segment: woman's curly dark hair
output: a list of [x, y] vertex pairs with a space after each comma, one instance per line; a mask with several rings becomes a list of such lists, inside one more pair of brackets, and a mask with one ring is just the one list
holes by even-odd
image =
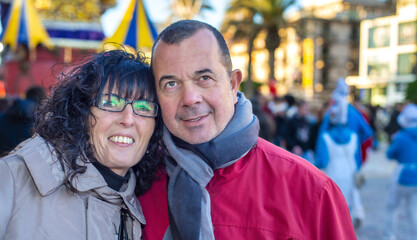
[[[67, 183], [72, 191], [76, 191], [71, 183], [75, 175], [85, 173], [86, 167], [76, 163], [78, 158], [85, 162], [96, 162], [95, 151], [94, 147], [90, 142], [91, 117], [95, 118], [91, 110], [96, 97], [106, 91], [122, 93], [124, 98], [131, 99], [144, 99], [158, 103], [153, 75], [144, 55], [139, 53], [135, 55], [122, 50], [112, 50], [92, 55], [75, 66], [67, 73], [58, 74], [58, 83], [53, 87], [51, 96], [47, 98], [37, 110], [35, 122], [34, 131], [42, 137], [53, 147], [58, 159], [67, 172]], [[140, 195], [150, 188], [162, 163], [164, 149], [162, 142], [162, 118], [160, 112], [156, 118], [155, 130], [148, 145], [147, 151], [140, 161], [133, 167], [137, 180], [135, 194]]]

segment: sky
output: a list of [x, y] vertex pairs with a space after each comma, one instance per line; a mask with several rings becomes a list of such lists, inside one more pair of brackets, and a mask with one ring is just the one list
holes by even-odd
[[[110, 36], [114, 32], [121, 20], [123, 15], [126, 10], [130, 0], [117, 0], [117, 4], [116, 7], [109, 9], [105, 12], [101, 18], [102, 23], [104, 32], [106, 36]], [[143, 0], [146, 9], [151, 20], [156, 23], [162, 23], [169, 17], [170, 13], [170, 6], [171, 0]], [[224, 13], [230, 0], [208, 0], [213, 8], [212, 10], [207, 10], [203, 11], [203, 15], [196, 18], [197, 19], [208, 23], [212, 25], [217, 28], [220, 27], [221, 23], [223, 19]]]

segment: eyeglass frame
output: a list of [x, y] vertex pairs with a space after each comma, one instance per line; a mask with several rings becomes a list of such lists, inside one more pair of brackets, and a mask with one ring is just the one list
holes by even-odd
[[[128, 100], [115, 94], [99, 94], [101, 95], [97, 95], [92, 104], [101, 110], [111, 112], [123, 112], [126, 108], [126, 107], [129, 103], [132, 107], [132, 109], [133, 113], [139, 116], [150, 118], [156, 118], [158, 114], [159, 107], [157, 103], [147, 100]], [[120, 99], [122, 99], [125, 101], [125, 105], [123, 107], [120, 111], [114, 111], [106, 109], [104, 109], [99, 106], [98, 99], [102, 97], [103, 96], [115, 96]], [[134, 107], [133, 108], [133, 103], [137, 101], [143, 101], [148, 102], [154, 104], [155, 108], [155, 115], [153, 116], [149, 116], [143, 115], [136, 113]]]

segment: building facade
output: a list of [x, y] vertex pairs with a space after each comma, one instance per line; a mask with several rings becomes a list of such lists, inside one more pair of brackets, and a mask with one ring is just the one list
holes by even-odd
[[[293, 82], [293, 86], [288, 90], [290, 92], [301, 88], [307, 99], [312, 99], [321, 102], [327, 100], [338, 79], [353, 75], [358, 75], [359, 71], [360, 29], [360, 20], [391, 15], [396, 11], [390, 1], [354, 0], [323, 0], [321, 1], [307, 1], [303, 9], [292, 16], [289, 20], [290, 29], [295, 28], [301, 52], [298, 56], [288, 55], [282, 64], [286, 68], [294, 69], [291, 58], [301, 58], [300, 68], [301, 77], [294, 78], [298, 74], [292, 74], [293, 79], [286, 78], [286, 82]], [[284, 42], [281, 47], [288, 47]], [[294, 37], [289, 37], [289, 39], [294, 39]]]
[[414, 81], [417, 77], [417, 0], [400, 0], [397, 4], [397, 11], [395, 15], [367, 20], [361, 21], [360, 40], [360, 51], [359, 74], [350, 76], [347, 79], [348, 84], [354, 86], [358, 89], [358, 94], [363, 101], [381, 105], [391, 105], [404, 100], [405, 93], [408, 83]]

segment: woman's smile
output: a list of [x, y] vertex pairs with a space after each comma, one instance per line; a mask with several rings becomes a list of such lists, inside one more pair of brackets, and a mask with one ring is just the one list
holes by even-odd
[[124, 136], [112, 136], [108, 139], [111, 141], [115, 143], [132, 144], [134, 142], [133, 138]]

